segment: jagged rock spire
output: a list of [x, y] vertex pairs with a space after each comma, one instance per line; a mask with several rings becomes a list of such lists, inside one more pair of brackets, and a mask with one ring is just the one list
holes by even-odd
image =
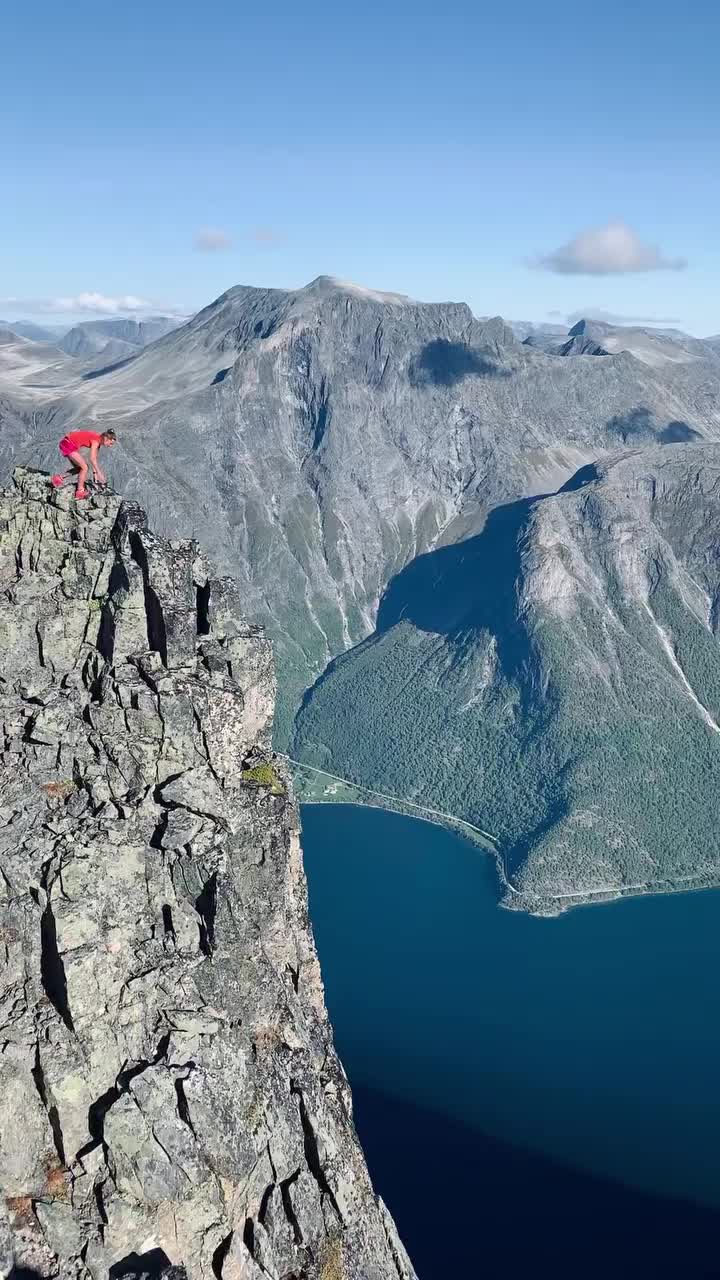
[[260, 1280], [269, 1276], [330, 1280], [406, 1280], [413, 1275], [388, 1213], [374, 1195], [354, 1132], [348, 1086], [332, 1047], [317, 959], [308, 923], [297, 814], [284, 768], [270, 753], [275, 681], [270, 647], [260, 629], [243, 623], [233, 582], [214, 578], [196, 543], [153, 537], [139, 508], [109, 494], [78, 505], [68, 492], [51, 493], [46, 475], [21, 468], [0, 498], [0, 708], [3, 724], [0, 812], [0, 914], [4, 962], [0, 977], [0, 1273], [24, 1266], [43, 1276], [113, 1278], [183, 1266], [191, 1280]]

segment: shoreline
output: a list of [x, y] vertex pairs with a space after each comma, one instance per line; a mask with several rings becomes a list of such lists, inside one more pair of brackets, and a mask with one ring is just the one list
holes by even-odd
[[[720, 873], [715, 881], [711, 880], [700, 883], [685, 883], [681, 880], [651, 883], [647, 885], [619, 886], [593, 889], [565, 895], [545, 896], [517, 888], [508, 881], [504, 869], [502, 853], [479, 836], [473, 837], [472, 832], [479, 830], [462, 819], [428, 813], [408, 813], [401, 808], [377, 802], [335, 797], [305, 799], [298, 794], [298, 801], [301, 806], [345, 806], [363, 809], [376, 809], [439, 827], [461, 838], [471, 847], [491, 856], [495, 865], [498, 884], [497, 906], [503, 910], [532, 916], [537, 919], [557, 919], [575, 909], [608, 905], [626, 900], [704, 892], [720, 889]], [[413, 802], [398, 800], [396, 805], [413, 807]], [[349, 784], [360, 791], [365, 789], [356, 784]]]
[[529, 895], [517, 890], [517, 898], [499, 902], [503, 910], [520, 911], [538, 918], [556, 918], [578, 908], [607, 905], [621, 901], [657, 897], [667, 897], [693, 893], [708, 892], [720, 889], [720, 876], [716, 879], [692, 884], [688, 883], [668, 881], [652, 883], [646, 886], [637, 885], [584, 891], [579, 891], [573, 895], [550, 897], [543, 899], [537, 894], [539, 902], [545, 901], [557, 909], [551, 910], [534, 910], [519, 904], [515, 906], [516, 899], [528, 899]]

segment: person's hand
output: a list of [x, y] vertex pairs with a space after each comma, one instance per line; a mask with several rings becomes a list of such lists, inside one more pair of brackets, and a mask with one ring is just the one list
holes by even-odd
[[95, 468], [95, 478], [98, 483], [102, 485], [107, 483], [105, 474], [99, 468]]

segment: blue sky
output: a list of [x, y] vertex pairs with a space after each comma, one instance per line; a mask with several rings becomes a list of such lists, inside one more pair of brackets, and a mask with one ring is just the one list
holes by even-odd
[[[324, 272], [429, 300], [468, 300], [476, 313], [540, 320], [596, 309], [616, 315], [673, 321], [695, 333], [720, 332], [720, 253], [718, 249], [720, 94], [717, 76], [720, 18], [716, 4], [608, 0], [598, 5], [484, 5], [461, 0], [340, 4], [326, 0], [250, 6], [227, 0], [198, 4], [129, 1], [117, 6], [37, 0], [4, 13], [0, 194], [0, 317], [90, 313], [199, 308], [234, 283], [297, 287]], [[576, 237], [610, 224], [611, 231], [577, 242]]]

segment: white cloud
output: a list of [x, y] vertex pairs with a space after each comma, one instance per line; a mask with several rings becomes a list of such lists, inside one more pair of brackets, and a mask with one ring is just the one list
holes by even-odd
[[[631, 324], [666, 325], [676, 325], [680, 323], [678, 317], [664, 317], [641, 315], [629, 315], [618, 313], [598, 307], [588, 307], [583, 309], [579, 309], [569, 314], [565, 318], [570, 326], [582, 319], [594, 320], [610, 324], [626, 325]], [[554, 311], [554, 315], [561, 314]]]
[[132, 295], [123, 295], [116, 297], [104, 295], [98, 292], [84, 292], [74, 297], [55, 299], [56, 309], [64, 311], [76, 311], [106, 314], [110, 313], [115, 314], [145, 312], [153, 309], [152, 303], [145, 299]]
[[151, 302], [135, 295], [108, 296], [95, 291], [85, 291], [73, 296], [30, 298], [8, 297], [0, 298], [0, 309], [13, 308], [17, 314], [59, 314], [118, 315], [157, 312], [161, 309]]
[[232, 246], [232, 239], [225, 231], [219, 228], [204, 228], [197, 231], [194, 237], [194, 249], [203, 252], [221, 252], [230, 250]]
[[536, 258], [528, 265], [561, 274], [579, 274], [600, 275], [634, 273], [662, 270], [682, 270], [688, 265], [685, 259], [673, 259], [665, 257], [658, 247], [643, 242], [634, 230], [621, 221], [614, 221], [600, 227], [586, 229], [551, 253]]

